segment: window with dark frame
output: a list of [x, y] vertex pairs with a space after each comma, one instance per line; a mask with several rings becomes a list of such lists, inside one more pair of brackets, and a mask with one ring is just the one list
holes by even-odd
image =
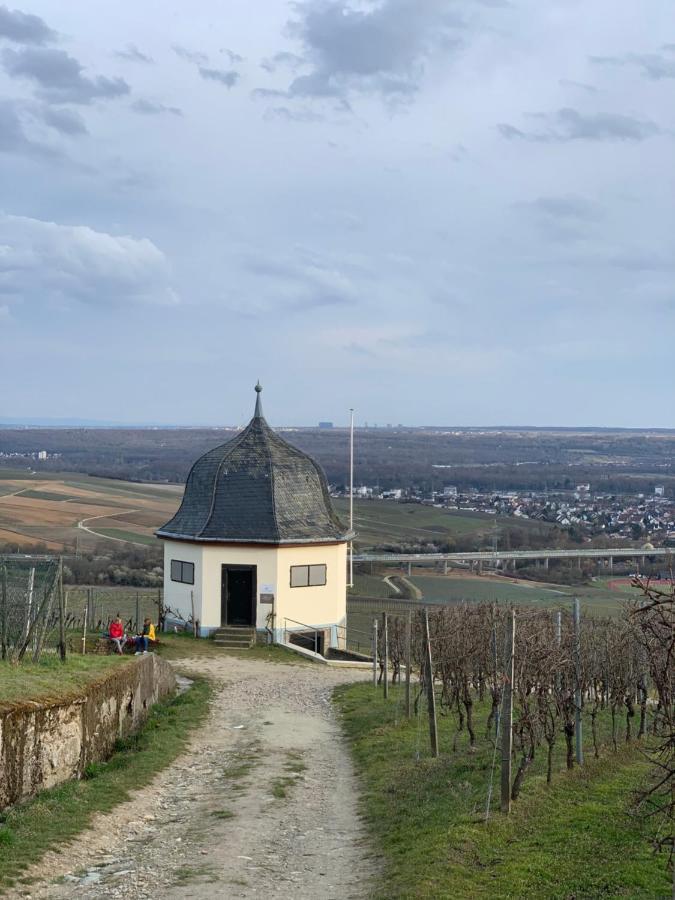
[[311, 565], [290, 566], [290, 587], [326, 586], [327, 580], [326, 574], [327, 570], [326, 564], [315, 564]]
[[194, 563], [177, 560], [171, 560], [171, 580], [175, 582], [190, 584], [194, 584]]

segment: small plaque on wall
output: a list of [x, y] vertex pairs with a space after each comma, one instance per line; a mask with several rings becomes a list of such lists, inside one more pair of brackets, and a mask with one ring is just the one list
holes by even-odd
[[274, 593], [260, 593], [260, 603], [273, 604], [274, 602]]

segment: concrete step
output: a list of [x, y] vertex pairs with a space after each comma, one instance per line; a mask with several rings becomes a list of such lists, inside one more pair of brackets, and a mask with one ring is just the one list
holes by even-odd
[[247, 643], [252, 643], [255, 639], [255, 634], [246, 635], [242, 635], [222, 634], [216, 633], [214, 636], [214, 640], [224, 640], [236, 642]]
[[255, 634], [255, 629], [252, 627], [237, 627], [233, 626], [229, 627], [224, 626], [215, 630], [215, 635], [221, 634], [234, 635], [238, 636], [243, 635], [251, 636]]
[[224, 636], [217, 636], [213, 639], [215, 643], [230, 643], [245, 646], [250, 646], [254, 642], [252, 638], [235, 638]]
[[253, 644], [251, 643], [245, 643], [225, 641], [221, 641], [215, 640], [214, 644], [219, 647], [226, 650], [248, 650], [252, 648]]
[[250, 649], [255, 644], [256, 638], [256, 632], [254, 628], [248, 627], [222, 627], [214, 632], [214, 643], [223, 649], [242, 650]]

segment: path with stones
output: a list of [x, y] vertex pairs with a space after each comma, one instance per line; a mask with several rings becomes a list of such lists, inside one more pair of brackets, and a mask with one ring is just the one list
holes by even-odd
[[225, 654], [221, 657], [180, 661], [180, 669], [208, 674], [215, 686], [208, 723], [195, 734], [189, 750], [144, 789], [142, 795], [97, 818], [89, 830], [59, 852], [49, 853], [28, 873], [38, 879], [13, 896], [40, 898], [276, 898], [324, 900], [367, 897], [378, 868], [369, 853], [357, 814], [357, 786], [349, 755], [329, 701], [334, 686], [368, 677], [360, 670], [274, 663]]

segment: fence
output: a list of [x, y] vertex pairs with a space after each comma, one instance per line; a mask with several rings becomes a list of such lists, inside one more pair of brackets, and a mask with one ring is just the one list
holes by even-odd
[[161, 588], [101, 587], [77, 587], [66, 587], [65, 594], [66, 628], [83, 628], [86, 610], [87, 628], [92, 631], [107, 631], [111, 621], [118, 615], [123, 619], [127, 633], [137, 633], [145, 618], [150, 617], [154, 623], [161, 622], [163, 614], [163, 593]]
[[59, 653], [64, 660], [66, 651], [64, 597], [62, 585], [62, 568], [60, 559], [49, 557], [22, 557], [0, 556], [0, 658], [19, 661], [27, 657], [37, 662], [44, 652]]

